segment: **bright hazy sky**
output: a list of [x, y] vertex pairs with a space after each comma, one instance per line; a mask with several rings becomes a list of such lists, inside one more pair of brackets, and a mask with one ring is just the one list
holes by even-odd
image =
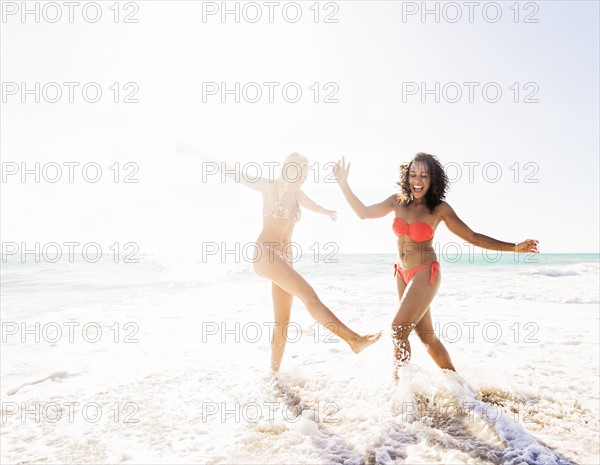
[[[454, 178], [460, 166], [462, 177], [452, 184], [447, 200], [473, 230], [507, 241], [539, 238], [541, 252], [598, 252], [599, 248], [599, 57], [598, 3], [565, 1], [520, 2], [519, 21], [514, 22], [513, 2], [500, 2], [502, 17], [494, 23], [485, 20], [480, 6], [469, 23], [469, 7], [461, 1], [462, 19], [451, 23], [457, 12], [442, 3], [430, 2], [428, 8], [440, 7], [440, 23], [431, 14], [422, 22], [419, 14], [403, 17], [403, 11], [422, 2], [352, 1], [320, 6], [319, 23], [314, 22], [312, 2], [301, 3], [302, 17], [296, 24], [285, 21], [280, 7], [275, 9], [273, 24], [268, 21], [268, 5], [257, 2], [264, 16], [256, 23], [211, 15], [203, 23], [201, 2], [137, 1], [136, 23], [123, 23], [124, 8], [117, 24], [113, 20], [112, 2], [101, 2], [103, 16], [97, 23], [87, 23], [77, 9], [70, 24], [66, 5], [58, 22], [36, 21], [30, 14], [22, 24], [19, 14], [5, 16], [1, 25], [1, 78], [3, 86], [1, 155], [4, 175], [15, 166], [40, 164], [53, 177], [52, 162], [63, 166], [63, 177], [57, 184], [9, 175], [1, 187], [2, 242], [97, 242], [107, 248], [114, 243], [137, 242], [141, 252], [197, 250], [203, 242], [254, 242], [261, 228], [261, 195], [213, 175], [203, 184], [200, 161], [175, 154], [174, 141], [182, 140], [215, 157], [230, 162], [281, 162], [292, 150], [305, 154], [315, 165], [303, 190], [321, 205], [338, 211], [338, 222], [305, 210], [293, 239], [303, 244], [337, 242], [340, 252], [395, 252], [391, 217], [361, 222], [349, 209], [337, 185], [323, 182], [324, 164], [343, 155], [352, 162], [349, 183], [364, 203], [379, 202], [394, 192], [398, 165], [420, 150], [436, 154]], [[35, 84], [76, 82], [74, 103], [68, 103], [68, 87], [62, 85], [63, 97], [58, 103], [20, 101], [20, 93], [11, 96], [6, 83], [24, 83], [32, 90]], [[217, 95], [202, 97], [203, 83], [260, 83], [264, 94], [258, 103], [236, 102], [231, 94], [224, 104]], [[436, 84], [459, 83], [463, 96], [458, 102], [435, 101], [435, 95], [403, 95], [403, 87], [412, 82], [433, 89]], [[131, 92], [124, 83], [135, 82], [139, 103], [114, 103], [110, 85], [119, 82], [121, 100]], [[98, 104], [86, 103], [80, 89], [88, 82], [96, 82], [104, 92]], [[133, 171], [123, 167], [128, 161], [137, 164], [136, 183], [113, 182], [114, 164], [119, 163], [121, 176]], [[104, 171], [98, 183], [83, 182], [81, 165], [96, 162]], [[298, 83], [303, 93], [298, 103], [287, 103], [280, 92], [285, 83]], [[435, 241], [463, 243], [440, 225]], [[495, 104], [484, 100], [481, 90], [487, 82], [491, 99], [499, 86], [503, 94]], [[74, 183], [69, 183], [66, 162], [79, 162]], [[266, 82], [276, 82], [274, 103], [269, 103]], [[335, 82], [337, 103], [322, 103], [334, 87]], [[465, 82], [477, 82], [471, 104]], [[319, 103], [314, 103], [313, 83], [320, 83]], [[446, 85], [447, 97], [454, 98], [456, 87]], [[497, 176], [496, 166], [503, 170], [496, 183], [485, 180]], [[468, 163], [477, 163], [470, 183]], [[322, 22], [329, 12], [338, 23]], [[523, 103], [531, 93], [538, 103]], [[55, 10], [46, 10], [46, 18], [55, 17]], [[524, 23], [527, 14], [538, 23]], [[257, 12], [247, 7], [247, 19]], [[488, 7], [488, 19], [497, 13]]]

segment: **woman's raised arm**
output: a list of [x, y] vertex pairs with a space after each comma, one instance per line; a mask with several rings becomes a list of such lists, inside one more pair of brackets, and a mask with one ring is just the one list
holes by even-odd
[[344, 195], [349, 204], [356, 214], [362, 219], [379, 218], [384, 216], [394, 210], [396, 202], [396, 195], [392, 195], [379, 203], [367, 206], [354, 194], [349, 185], [347, 179], [351, 162], [346, 165], [344, 156], [333, 168], [333, 172]]

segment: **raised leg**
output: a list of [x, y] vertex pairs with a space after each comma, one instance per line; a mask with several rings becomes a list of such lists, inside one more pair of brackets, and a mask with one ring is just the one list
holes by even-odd
[[322, 303], [314, 290], [299, 273], [295, 270], [284, 260], [276, 254], [270, 253], [268, 249], [262, 248], [263, 252], [259, 260], [254, 263], [254, 269], [261, 276], [270, 280], [287, 293], [297, 297], [302, 301], [313, 318], [319, 323], [347, 342], [355, 353], [358, 353], [379, 339], [382, 333], [362, 336], [354, 332], [343, 323]]

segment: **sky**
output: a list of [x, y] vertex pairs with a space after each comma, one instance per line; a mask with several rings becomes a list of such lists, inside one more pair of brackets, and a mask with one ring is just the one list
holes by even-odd
[[[599, 3], [563, 1], [480, 3], [470, 17], [466, 2], [427, 2], [427, 8], [440, 13], [421, 16], [423, 2], [359, 1], [280, 3], [270, 20], [266, 2], [227, 2], [227, 8], [240, 12], [221, 17], [222, 2], [120, 2], [117, 22], [113, 2], [100, 2], [102, 17], [93, 23], [95, 9], [75, 10], [70, 23], [68, 6], [56, 1], [62, 16], [44, 2], [28, 2], [29, 8], [40, 8], [39, 23], [33, 14], [21, 17], [21, 2], [2, 2], [0, 65], [2, 92], [0, 153], [2, 164], [0, 231], [3, 243], [100, 243], [105, 251], [113, 244], [136, 243], [142, 253], [198, 254], [208, 242], [228, 246], [253, 242], [261, 231], [261, 194], [202, 172], [207, 167], [196, 159], [175, 153], [174, 143], [182, 140], [217, 159], [246, 166], [253, 174], [258, 163], [266, 177], [269, 164], [280, 163], [294, 150], [308, 156], [312, 167], [303, 191], [318, 203], [339, 213], [337, 222], [305, 210], [293, 238], [304, 247], [334, 243], [339, 253], [392, 253], [396, 250], [391, 218], [360, 221], [349, 208], [325, 165], [344, 156], [353, 163], [348, 182], [365, 204], [379, 202], [395, 192], [398, 166], [420, 150], [437, 155], [453, 181], [446, 200], [473, 230], [509, 242], [537, 238], [543, 253], [599, 252]], [[464, 243], [441, 224], [434, 240], [442, 247]], [[35, 171], [38, 161], [40, 181], [32, 173], [21, 179], [22, 168]], [[40, 103], [35, 102], [36, 92], [22, 94], [23, 89], [34, 89], [39, 82]], [[222, 90], [233, 89], [238, 82], [240, 101]], [[98, 165], [102, 171], [98, 182], [90, 182]], [[50, 183], [59, 166], [63, 177]], [[73, 182], [68, 181], [68, 167], [73, 166]], [[96, 103], [91, 103], [98, 88], [102, 91]], [[69, 101], [69, 81], [73, 90], [73, 102]]]

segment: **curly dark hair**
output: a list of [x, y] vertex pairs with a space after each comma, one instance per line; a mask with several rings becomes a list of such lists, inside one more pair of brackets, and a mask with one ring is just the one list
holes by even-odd
[[434, 208], [445, 199], [446, 193], [449, 187], [449, 181], [443, 167], [435, 155], [419, 152], [413, 156], [410, 162], [401, 164], [399, 171], [399, 180], [396, 184], [400, 187], [400, 191], [397, 196], [398, 202], [406, 206], [411, 205], [413, 198], [409, 185], [409, 175], [411, 164], [418, 162], [425, 164], [431, 179], [430, 187], [425, 196], [425, 202], [431, 214]]

